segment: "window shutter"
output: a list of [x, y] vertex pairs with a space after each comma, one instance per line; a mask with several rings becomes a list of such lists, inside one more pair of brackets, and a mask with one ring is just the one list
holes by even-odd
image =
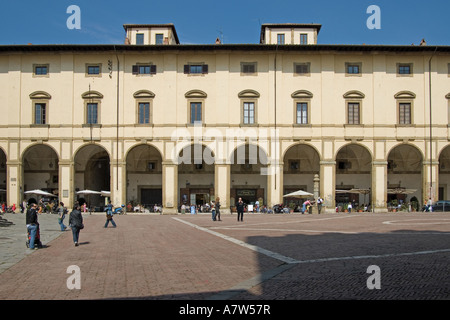
[[133, 65], [132, 68], [132, 74], [138, 74], [139, 72], [138, 66], [137, 65]]
[[156, 65], [150, 65], [150, 74], [156, 74]]
[[203, 74], [207, 74], [208, 72], [208, 64], [207, 66], [206, 64], [202, 66], [202, 72]]
[[189, 74], [189, 65], [184, 65], [184, 74]]

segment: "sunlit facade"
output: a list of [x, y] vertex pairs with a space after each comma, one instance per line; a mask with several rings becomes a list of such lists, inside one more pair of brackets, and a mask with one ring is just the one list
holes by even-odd
[[[132, 203], [150, 206], [161, 204], [165, 213], [178, 213], [180, 204], [201, 204], [220, 198], [223, 212], [228, 212], [240, 196], [250, 203], [270, 206], [285, 202], [283, 195], [301, 189], [324, 198], [326, 211], [334, 212], [337, 206], [352, 201], [360, 206], [371, 202], [374, 211], [385, 211], [393, 198], [408, 202], [415, 198], [421, 206], [428, 199], [450, 199], [450, 46], [334, 45], [316, 44], [321, 26], [314, 24], [262, 24], [259, 44], [180, 44], [174, 25], [162, 25], [124, 25], [126, 37], [123, 45], [0, 45], [0, 110], [3, 120], [0, 126], [0, 189], [6, 190], [0, 195], [9, 205], [22, 203], [27, 190], [40, 189], [54, 193], [66, 204], [74, 203], [81, 189], [110, 191], [113, 205]], [[89, 199], [94, 206], [100, 206], [104, 200], [100, 195]]]

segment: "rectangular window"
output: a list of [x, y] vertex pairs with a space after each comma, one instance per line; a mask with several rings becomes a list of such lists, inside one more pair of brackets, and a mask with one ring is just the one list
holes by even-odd
[[186, 64], [188, 65], [184, 65], [184, 73], [187, 74], [207, 74], [208, 72], [208, 65], [206, 64]]
[[162, 34], [156, 34], [155, 39], [155, 43], [158, 44], [163, 44], [164, 40], [164, 35]]
[[254, 124], [255, 122], [255, 103], [253, 102], [244, 102], [243, 107], [243, 123], [246, 124]]
[[360, 104], [358, 103], [348, 103], [348, 124], [360, 124]]
[[138, 106], [138, 123], [141, 124], [149, 124], [150, 122], [150, 104], [147, 102], [140, 102]]
[[347, 73], [350, 74], [360, 74], [360, 65], [356, 64], [348, 64], [347, 67]]
[[285, 34], [277, 34], [277, 44], [285, 44]]
[[88, 103], [87, 106], [87, 124], [97, 124], [98, 122], [98, 103]]
[[48, 75], [48, 65], [36, 65], [34, 68], [34, 74], [37, 75]]
[[190, 123], [192, 124], [200, 122], [202, 122], [202, 103], [200, 102], [191, 102], [190, 105]]
[[100, 73], [100, 66], [98, 65], [88, 65], [87, 68], [87, 74], [90, 75], [99, 75]]
[[132, 74], [137, 75], [144, 75], [149, 74], [147, 75], [152, 75], [156, 74], [156, 65], [148, 64], [141, 64], [137, 65], [133, 65], [132, 68]]
[[300, 44], [308, 44], [308, 35], [306, 34], [300, 34]]
[[46, 124], [46, 104], [44, 103], [36, 103], [35, 106], [35, 124]]
[[296, 118], [297, 124], [308, 124], [308, 104], [305, 102], [300, 102], [302, 103], [297, 103], [296, 114]]
[[294, 63], [294, 74], [297, 75], [309, 75], [310, 73], [310, 63]]
[[398, 74], [403, 75], [407, 75], [411, 74], [411, 65], [407, 64], [400, 64], [398, 68]]
[[241, 63], [241, 73], [244, 74], [255, 74], [257, 71], [256, 62], [252, 62], [254, 63]]
[[136, 36], [136, 44], [139, 45], [143, 45], [144, 43], [144, 34], [142, 33], [137, 33]]
[[399, 124], [411, 124], [411, 103], [399, 103]]

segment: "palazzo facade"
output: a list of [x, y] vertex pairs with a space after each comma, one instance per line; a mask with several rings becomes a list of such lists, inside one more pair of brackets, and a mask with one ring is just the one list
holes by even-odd
[[[249, 203], [271, 206], [284, 202], [283, 194], [301, 189], [323, 198], [326, 211], [334, 211], [339, 204], [354, 200], [358, 204], [371, 203], [374, 211], [384, 211], [393, 198], [409, 201], [414, 198], [422, 205], [429, 198], [450, 200], [450, 46], [412, 45], [330, 45], [316, 44], [321, 26], [316, 24], [263, 24], [258, 44], [223, 44], [218, 40], [212, 44], [196, 45], [180, 44], [174, 25], [124, 25], [126, 39], [123, 45], [0, 45], [0, 115], [0, 189], [4, 190], [0, 197], [10, 205], [21, 203], [26, 197], [25, 190], [40, 189], [52, 192], [69, 207], [78, 197], [78, 190], [110, 191], [113, 205], [127, 204], [162, 205], [164, 213], [176, 213], [181, 204], [202, 204], [219, 198], [224, 212], [230, 211], [239, 196]], [[104, 198], [92, 196], [92, 205], [101, 205]], [[368, 190], [367, 194], [346, 192], [356, 190]]]

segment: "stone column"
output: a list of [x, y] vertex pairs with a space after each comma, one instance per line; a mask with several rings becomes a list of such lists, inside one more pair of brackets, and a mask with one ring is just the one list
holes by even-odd
[[263, 168], [263, 172], [261, 174], [267, 174], [267, 207], [270, 208], [275, 205], [283, 202], [283, 163], [279, 162], [275, 164], [268, 164], [267, 168]]
[[439, 161], [432, 161], [431, 164], [429, 160], [423, 162], [422, 177], [423, 177], [422, 184], [422, 189], [423, 203], [427, 202], [430, 197], [434, 203], [438, 199], [439, 194], [438, 192], [439, 188], [439, 183], [438, 179], [439, 173]]
[[336, 171], [335, 167], [337, 162], [333, 160], [324, 160], [320, 162], [320, 189], [323, 195], [324, 202], [323, 207], [324, 212], [330, 213], [335, 212], [335, 177]]
[[58, 164], [59, 168], [59, 201], [64, 203], [64, 206], [70, 209], [73, 207], [74, 201], [74, 183], [73, 185], [74, 179], [74, 165], [73, 161], [69, 160], [59, 160]]
[[383, 212], [387, 211], [387, 167], [388, 163], [384, 159], [379, 161], [372, 161], [372, 185], [371, 189], [372, 193], [371, 196], [371, 200], [372, 210], [375, 212]]
[[20, 212], [20, 204], [23, 199], [23, 192], [26, 190], [23, 190], [23, 173], [22, 162], [17, 160], [10, 161], [10, 159], [7, 163], [7, 179], [6, 183], [7, 193], [7, 205], [9, 206], [16, 205], [16, 213]]
[[163, 161], [162, 166], [162, 170], [163, 204], [163, 214], [178, 214], [178, 168], [177, 164], [170, 160], [168, 161]]
[[223, 164], [215, 163], [215, 195], [216, 199], [220, 197], [220, 203], [221, 207], [220, 209], [221, 213], [230, 213], [230, 172], [231, 164]]

